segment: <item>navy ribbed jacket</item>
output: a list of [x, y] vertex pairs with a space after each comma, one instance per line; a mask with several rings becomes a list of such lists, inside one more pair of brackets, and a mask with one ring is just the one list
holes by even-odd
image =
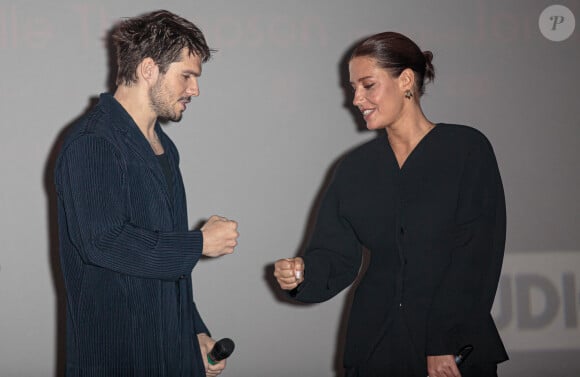
[[194, 304], [192, 294], [191, 271], [201, 255], [203, 241], [201, 231], [189, 231], [184, 188], [178, 165], [179, 159], [177, 149], [157, 123], [156, 129], [168, 157], [174, 180], [171, 196], [161, 167], [148, 143], [130, 116], [111, 94], [102, 94], [97, 105], [73, 126], [63, 145], [55, 168], [55, 181], [58, 197], [60, 258], [66, 288], [67, 304], [66, 371], [68, 377], [127, 376], [143, 377], [178, 376], [205, 376], [196, 334], [202, 332], [209, 333]]

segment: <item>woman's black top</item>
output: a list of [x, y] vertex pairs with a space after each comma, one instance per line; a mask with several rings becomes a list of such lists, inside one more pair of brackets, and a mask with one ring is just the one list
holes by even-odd
[[[471, 344], [475, 348], [466, 363], [498, 363], [508, 358], [490, 313], [497, 287], [504, 253], [506, 219], [503, 188], [494, 153], [489, 142], [481, 132], [467, 126], [437, 124], [420, 142], [400, 168], [385, 133], [348, 153], [340, 163], [321, 203], [314, 232], [305, 253], [305, 281], [291, 294], [298, 300], [305, 302], [320, 302], [331, 298], [353, 282], [359, 272], [362, 246], [370, 250], [371, 258], [368, 268], [357, 289], [350, 313], [344, 359], [346, 368], [363, 364], [372, 358], [410, 357], [424, 363], [427, 355], [453, 354], [464, 345]], [[381, 343], [393, 341], [388, 334], [402, 323], [407, 324], [415, 355], [375, 355], [376, 350], [397, 348], [386, 347]]]

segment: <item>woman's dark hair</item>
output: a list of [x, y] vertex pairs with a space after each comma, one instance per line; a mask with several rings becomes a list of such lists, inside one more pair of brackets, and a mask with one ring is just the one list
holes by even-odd
[[208, 47], [203, 34], [199, 28], [189, 21], [177, 15], [165, 10], [159, 10], [136, 17], [123, 20], [116, 26], [112, 34], [112, 39], [116, 49], [118, 71], [116, 81], [117, 85], [121, 84], [130, 85], [137, 81], [136, 70], [142, 60], [149, 57], [158, 65], [161, 73], [166, 74], [169, 64], [181, 60], [181, 53], [184, 48], [188, 48], [190, 54], [199, 56], [202, 62], [208, 61], [214, 51]]
[[384, 32], [372, 36], [359, 43], [354, 49], [351, 55], [351, 60], [356, 57], [369, 57], [375, 59], [378, 65], [382, 68], [387, 70], [395, 77], [399, 77], [403, 70], [409, 68], [413, 70], [415, 74], [415, 90], [420, 97], [424, 92], [424, 84], [434, 80], [435, 76], [434, 68], [432, 64], [433, 55], [431, 51], [422, 52], [418, 46], [409, 38], [401, 34], [394, 32]]

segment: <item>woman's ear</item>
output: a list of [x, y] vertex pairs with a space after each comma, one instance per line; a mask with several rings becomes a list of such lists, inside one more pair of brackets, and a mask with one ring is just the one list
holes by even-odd
[[415, 74], [413, 70], [409, 68], [407, 68], [403, 70], [399, 76], [399, 82], [400, 90], [403, 92], [409, 90], [412, 92], [414, 88], [415, 78]]

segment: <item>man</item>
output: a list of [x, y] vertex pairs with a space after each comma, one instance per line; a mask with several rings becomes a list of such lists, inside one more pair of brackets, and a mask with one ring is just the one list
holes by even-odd
[[200, 230], [189, 230], [184, 188], [178, 164], [179, 158], [176, 147], [160, 127], [158, 118], [179, 122], [190, 99], [199, 95], [197, 79], [201, 74], [202, 64], [212, 56], [202, 33], [193, 23], [167, 11], [157, 11], [120, 22], [112, 34], [118, 57], [117, 89], [114, 94], [102, 94], [98, 104], [73, 127], [64, 144], [56, 166], [55, 179], [58, 196], [60, 252], [67, 297], [67, 376], [104, 376], [166, 377], [217, 376], [225, 367], [225, 360], [215, 365], [208, 365], [206, 355], [215, 343], [195, 306], [192, 294], [191, 271], [201, 256], [216, 257], [233, 252], [238, 236], [236, 222], [212, 215]]

